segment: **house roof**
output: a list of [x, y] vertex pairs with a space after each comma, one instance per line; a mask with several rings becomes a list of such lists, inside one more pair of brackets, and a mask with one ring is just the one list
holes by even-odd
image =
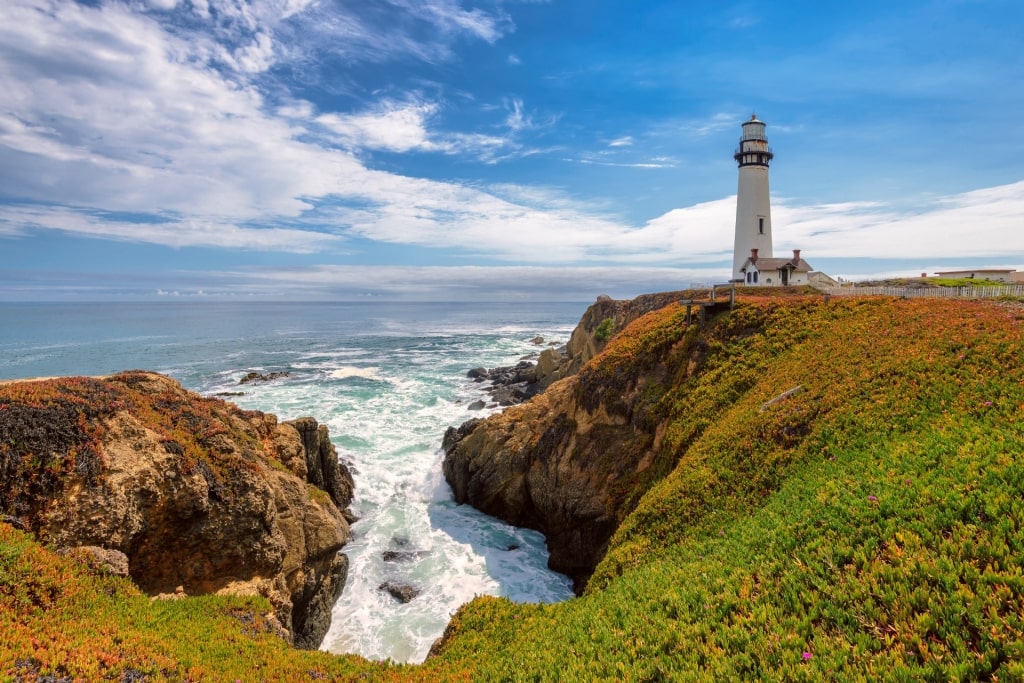
[[[795, 271], [806, 272], [813, 270], [812, 266], [802, 259], [795, 263], [792, 258], [763, 258], [759, 257], [753, 262], [756, 266], [756, 269], [761, 272], [789, 268]], [[745, 271], [751, 263], [749, 256], [740, 270]]]

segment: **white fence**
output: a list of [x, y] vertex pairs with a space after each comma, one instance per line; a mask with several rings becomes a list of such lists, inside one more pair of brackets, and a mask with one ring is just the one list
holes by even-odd
[[869, 296], [876, 295], [893, 296], [909, 298], [915, 297], [956, 298], [996, 298], [1005, 296], [1014, 297], [1024, 297], [1024, 284], [1012, 284], [1000, 286], [925, 287], [916, 288], [912, 287], [894, 287], [886, 286], [868, 287], [835, 287], [826, 291], [833, 296]]

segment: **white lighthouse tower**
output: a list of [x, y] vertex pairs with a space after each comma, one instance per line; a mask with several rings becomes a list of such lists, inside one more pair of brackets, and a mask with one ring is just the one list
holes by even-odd
[[769, 189], [769, 164], [773, 157], [765, 133], [765, 123], [753, 116], [742, 124], [742, 134], [739, 147], [733, 156], [739, 165], [739, 172], [734, 250], [733, 280], [742, 280], [744, 276], [740, 269], [755, 248], [759, 257], [769, 258], [773, 257]]

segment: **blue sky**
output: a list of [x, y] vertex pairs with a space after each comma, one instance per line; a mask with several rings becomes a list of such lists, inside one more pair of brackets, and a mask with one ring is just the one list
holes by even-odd
[[588, 300], [601, 293], [621, 297], [729, 278], [737, 171], [732, 155], [744, 120], [757, 111], [776, 154], [771, 173], [775, 253], [797, 248], [816, 269], [854, 279], [984, 265], [1024, 269], [1024, 57], [1020, 48], [1024, 5], [1017, 0], [786, 1], [378, 0], [155, 0], [95, 1], [5, 0], [0, 5], [0, 300], [210, 298], [309, 299], [509, 299]]

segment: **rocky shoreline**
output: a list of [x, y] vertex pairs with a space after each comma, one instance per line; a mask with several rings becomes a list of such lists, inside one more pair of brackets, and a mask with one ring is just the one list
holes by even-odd
[[33, 532], [41, 541], [112, 573], [129, 576], [140, 589], [157, 598], [208, 594], [261, 595], [269, 599], [279, 633], [299, 648], [316, 649], [329, 627], [332, 607], [345, 585], [349, 561], [340, 551], [350, 538], [352, 477], [338, 459], [326, 428], [311, 417], [279, 423], [277, 417], [186, 391], [174, 380], [154, 373], [128, 372], [104, 378], [61, 378], [0, 384], [0, 430], [6, 437], [0, 445], [0, 511], [4, 522]]

